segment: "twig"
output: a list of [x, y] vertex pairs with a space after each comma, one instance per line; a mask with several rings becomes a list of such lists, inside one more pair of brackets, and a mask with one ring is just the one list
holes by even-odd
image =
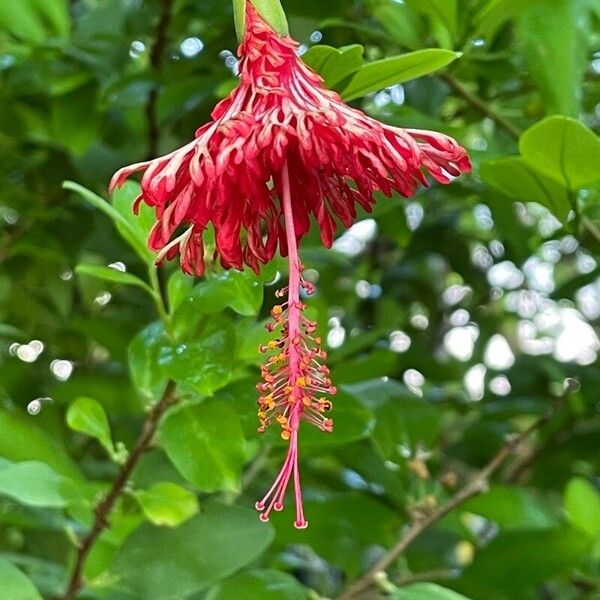
[[176, 402], [176, 383], [170, 380], [159, 402], [153, 407], [144, 424], [143, 429], [134, 447], [125, 462], [120, 469], [110, 489], [97, 505], [94, 511], [95, 515], [93, 525], [86, 535], [79, 542], [76, 559], [66, 592], [62, 597], [62, 600], [74, 600], [83, 585], [83, 571], [88, 554], [99, 536], [109, 526], [108, 519], [117, 501], [122, 495], [133, 471], [140, 459], [150, 446], [160, 420], [169, 407]]
[[487, 103], [472, 92], [461, 82], [448, 73], [442, 73], [438, 76], [448, 84], [453, 91], [480, 112], [492, 120], [498, 125], [505, 129], [517, 142], [522, 134], [522, 130], [509, 120], [500, 114]]
[[[150, 65], [159, 75], [162, 71], [164, 60], [164, 56], [168, 41], [168, 31], [173, 15], [174, 0], [162, 0], [161, 7], [161, 12], [157, 26], [154, 40], [150, 52]], [[160, 89], [160, 85], [154, 85], [150, 91], [146, 108], [146, 116], [148, 131], [148, 159], [152, 159], [156, 157], [159, 151], [160, 133], [160, 125], [158, 117], [158, 102]]]
[[454, 569], [441, 569], [439, 570], [426, 571], [412, 574], [408, 574], [398, 579], [395, 583], [396, 587], [404, 587], [415, 583], [436, 581], [443, 580], [456, 579], [457, 575], [461, 571]]
[[364, 575], [348, 587], [341, 595], [338, 600], [349, 600], [356, 597], [376, 583], [381, 573], [386, 571], [394, 562], [419, 536], [445, 516], [471, 498], [487, 491], [489, 487], [489, 481], [492, 475], [501, 467], [504, 462], [527, 438], [550, 420], [555, 412], [554, 407], [519, 435], [513, 435], [484, 468], [479, 471], [467, 484], [445, 503], [423, 519], [413, 522], [394, 546]]

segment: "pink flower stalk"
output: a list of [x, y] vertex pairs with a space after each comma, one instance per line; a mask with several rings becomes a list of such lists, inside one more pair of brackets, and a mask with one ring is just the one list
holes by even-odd
[[293, 475], [297, 510], [295, 526], [302, 528], [307, 524], [303, 514], [298, 463], [298, 430], [302, 419], [331, 432], [332, 422], [322, 414], [332, 407], [324, 395], [335, 393], [321, 360], [326, 357], [313, 333], [317, 325], [304, 318], [300, 290], [312, 293], [312, 286], [303, 280], [297, 244], [309, 230], [312, 215], [318, 224], [324, 246], [332, 246], [337, 219], [347, 228], [355, 221], [357, 204], [370, 212], [376, 190], [389, 197], [394, 192], [410, 198], [421, 184], [427, 185], [426, 172], [443, 184], [471, 169], [467, 153], [452, 138], [436, 132], [399, 128], [382, 124], [343, 102], [338, 94], [325, 88], [322, 79], [298, 58], [296, 41], [279, 35], [264, 21], [249, 0], [246, 4], [245, 34], [240, 49], [240, 81], [236, 89], [213, 110], [212, 121], [198, 129], [193, 141], [165, 156], [123, 168], [112, 179], [110, 189], [120, 186], [132, 174], [142, 170], [141, 193], [133, 209], [142, 201], [156, 209], [157, 222], [150, 235], [149, 246], [158, 253], [157, 262], [179, 256], [184, 273], [203, 275], [206, 266], [203, 234], [210, 225], [215, 231], [215, 256], [224, 268], [242, 269], [245, 263], [257, 273], [278, 251], [289, 260], [289, 284], [279, 295], [288, 295], [285, 304], [275, 307], [269, 331], [279, 330], [279, 337], [261, 350], [274, 352], [262, 370], [264, 382], [259, 386], [261, 431], [274, 419], [283, 427], [282, 436], [289, 441], [288, 455], [273, 487], [257, 505], [265, 521], [272, 510], [282, 510], [285, 491]]

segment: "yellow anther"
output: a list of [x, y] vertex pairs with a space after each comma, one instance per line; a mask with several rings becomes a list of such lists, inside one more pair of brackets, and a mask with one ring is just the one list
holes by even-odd
[[288, 430], [283, 430], [281, 434], [282, 439], [286, 440], [286, 441], [290, 439], [291, 435], [290, 431]]
[[275, 315], [281, 315], [283, 311], [283, 309], [281, 305], [275, 305], [272, 310], [272, 314]]
[[305, 406], [310, 407], [312, 403], [312, 399], [308, 396], [303, 396], [302, 398], [302, 402], [304, 405]]
[[307, 384], [306, 378], [302, 376], [303, 377], [299, 377], [296, 381], [297, 385], [301, 387], [305, 387]]

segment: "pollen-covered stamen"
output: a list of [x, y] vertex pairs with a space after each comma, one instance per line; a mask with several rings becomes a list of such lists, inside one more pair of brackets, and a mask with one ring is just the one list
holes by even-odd
[[281, 471], [267, 494], [256, 506], [261, 512], [261, 519], [267, 521], [271, 511], [283, 509], [285, 492], [292, 476], [294, 483], [296, 506], [295, 527], [302, 528], [307, 526], [303, 511], [298, 460], [298, 430], [302, 419], [329, 433], [333, 430], [333, 421], [324, 414], [330, 410], [333, 404], [325, 397], [337, 392], [329, 377], [329, 369], [320, 362], [327, 356], [321, 348], [321, 338], [313, 336], [318, 326], [303, 314], [307, 307], [300, 299], [301, 290], [308, 295], [315, 293], [314, 285], [304, 279], [297, 251], [297, 242], [292, 214], [288, 166], [284, 164], [282, 175], [282, 201], [287, 241], [289, 268], [289, 284], [275, 293], [278, 298], [288, 297], [283, 304], [276, 305], [271, 311], [272, 321], [266, 325], [267, 331], [275, 333], [276, 338], [258, 348], [261, 352], [269, 355], [261, 369], [263, 383], [256, 385], [261, 395], [258, 400], [261, 432], [274, 421], [280, 425], [282, 438], [289, 441], [289, 449]]

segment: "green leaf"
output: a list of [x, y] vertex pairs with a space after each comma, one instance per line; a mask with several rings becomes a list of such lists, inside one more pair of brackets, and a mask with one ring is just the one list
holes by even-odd
[[81, 88], [54, 97], [51, 102], [51, 117], [50, 121], [52, 138], [78, 157], [83, 156], [90, 148], [99, 135], [99, 118], [96, 113], [90, 112], [89, 107], [98, 104], [98, 85], [94, 82], [90, 82]]
[[510, 157], [481, 163], [480, 175], [483, 180], [499, 190], [512, 199], [524, 202], [536, 202], [547, 208], [562, 222], [566, 222], [571, 206], [567, 189], [556, 181], [540, 173], [529, 165], [522, 157]]
[[[555, 578], [569, 572], [591, 548], [591, 542], [589, 537], [570, 527], [560, 527], [555, 529], [527, 531], [526, 530], [502, 532], [484, 548], [478, 551], [476, 559], [465, 571], [459, 582], [454, 586], [460, 591], [466, 591], [475, 598], [488, 598], [492, 599], [505, 598], [530, 598], [535, 596], [534, 590], [548, 578]], [[497, 565], [503, 565], [500, 570]]]
[[574, 192], [587, 185], [591, 184], [600, 179], [600, 138], [578, 121], [569, 117], [557, 116], [551, 116], [541, 121], [530, 128], [522, 135], [519, 145], [523, 159], [531, 166], [545, 175], [561, 183], [568, 189]]
[[[254, 6], [264, 20], [277, 32], [282, 36], [289, 35], [289, 30], [285, 13], [281, 5], [280, 0], [251, 0]], [[247, 0], [233, 0], [234, 4], [234, 10], [235, 24], [238, 40], [241, 42], [244, 36], [245, 26], [245, 18], [246, 4]]]
[[190, 295], [195, 283], [195, 277], [184, 274], [181, 270], [177, 270], [170, 276], [167, 287], [167, 294], [169, 307], [171, 312], [175, 312], [188, 295]]
[[25, 0], [18, 2], [14, 2], [14, 0], [0, 0], [0, 25], [1, 29], [28, 43], [35, 44], [42, 44], [46, 37], [46, 33], [43, 21], [40, 19], [40, 15], [36, 13], [35, 8], [32, 2]]
[[235, 351], [235, 332], [233, 324], [225, 317], [215, 316], [203, 322], [203, 327], [197, 330], [191, 322], [188, 331], [182, 330], [183, 340], [175, 341], [165, 330], [164, 325], [160, 322], [153, 323], [140, 332], [134, 339], [129, 348], [129, 365], [133, 382], [142, 394], [149, 400], [155, 399], [161, 392], [167, 379], [173, 379], [184, 386], [204, 395], [211, 395], [230, 381], [237, 367]]
[[302, 57], [304, 62], [323, 77], [326, 87], [333, 89], [338, 84], [351, 75], [360, 69], [363, 64], [363, 59], [364, 47], [356, 44], [337, 49], [326, 45], [317, 45], [310, 48]]
[[240, 315], [247, 316], [253, 316], [257, 315], [262, 305], [264, 292], [261, 279], [252, 272], [230, 270], [208, 275], [196, 285], [184, 299], [179, 299], [179, 303], [173, 317], [175, 335], [179, 336], [193, 329], [195, 325], [204, 315], [222, 312], [226, 308], [230, 308]]
[[90, 204], [108, 216], [115, 225], [123, 239], [132, 247], [144, 262], [149, 263], [153, 262], [154, 258], [152, 254], [147, 247], [146, 242], [140, 235], [140, 233], [129, 220], [104, 199], [82, 186], [72, 181], [64, 181], [63, 188], [77, 193]]
[[516, 12], [516, 21], [518, 34], [523, 46], [523, 53], [531, 74], [537, 83], [550, 113], [556, 112], [575, 117], [579, 115], [581, 103], [581, 89], [587, 62], [586, 54], [590, 30], [587, 9], [584, 2], [569, 0], [537, 0], [528, 4]]
[[88, 264], [81, 264], [76, 267], [76, 273], [90, 276], [94, 278], [119, 284], [136, 286], [141, 288], [151, 295], [155, 294], [148, 284], [138, 277], [132, 274], [115, 269], [111, 267]]
[[419, 583], [398, 589], [390, 596], [394, 600], [469, 600], [467, 597], [452, 590], [445, 588], [433, 583]]
[[115, 453], [114, 445], [112, 440], [109, 422], [102, 405], [94, 399], [86, 397], [78, 397], [70, 406], [66, 415], [66, 421], [69, 427], [75, 431], [88, 435], [98, 440], [112, 457]]
[[147, 326], [133, 339], [128, 352], [128, 363], [132, 381], [141, 394], [148, 400], [155, 400], [166, 383], [167, 377], [158, 366], [159, 353], [162, 346], [169, 344], [163, 323], [157, 321]]
[[552, 510], [550, 503], [546, 497], [537, 494], [532, 490], [498, 485], [494, 485], [488, 493], [471, 499], [462, 505], [461, 510], [467, 513], [473, 513], [497, 524], [504, 530], [520, 530], [548, 529], [558, 526], [560, 516], [556, 510]]
[[[129, 225], [131, 230], [135, 233], [136, 241], [136, 247], [141, 246], [144, 252], [139, 256], [149, 264], [153, 264], [155, 259], [154, 253], [148, 249], [147, 242], [150, 232], [156, 221], [155, 210], [142, 202], [139, 205], [138, 214], [134, 213], [133, 206], [141, 191], [140, 185], [136, 182], [132, 181], [126, 181], [121, 187], [116, 189], [112, 192], [111, 199], [112, 205]], [[124, 230], [124, 226], [121, 221], [116, 223], [118, 231], [124, 236], [127, 232]]]
[[366, 4], [372, 14], [381, 24], [386, 30], [391, 39], [399, 45], [405, 47], [412, 49], [417, 48], [421, 45], [421, 39], [423, 31], [423, 24], [419, 14], [418, 14], [404, 3], [398, 3], [393, 0], [388, 0], [383, 2], [380, 0], [368, 0]]
[[40, 461], [48, 465], [55, 471], [60, 474], [77, 481], [81, 480], [82, 476], [77, 467], [60, 441], [54, 438], [35, 424], [30, 417], [26, 417], [4, 410], [0, 411], [0, 456], [16, 462], [27, 461]]
[[587, 480], [580, 478], [572, 478], [567, 486], [564, 497], [564, 504], [566, 513], [573, 526], [594, 538], [600, 536], [600, 495], [597, 489]]
[[406, 0], [407, 7], [427, 16], [431, 20], [432, 26], [432, 34], [441, 46], [447, 48], [452, 48], [454, 39], [456, 38], [458, 30], [458, 5], [457, 0]]
[[379, 379], [373, 379], [357, 384], [345, 385], [344, 389], [355, 397], [361, 400], [363, 404], [373, 411], [377, 421], [373, 435], [373, 439], [386, 457], [390, 460], [398, 462], [401, 458], [400, 451], [403, 446], [410, 449], [415, 448], [419, 443], [431, 448], [435, 443], [440, 431], [439, 412], [424, 399], [415, 397], [402, 385], [392, 380], [386, 381]]
[[183, 476], [201, 491], [210, 492], [222, 490], [239, 491], [241, 471], [246, 459], [246, 448], [244, 435], [237, 414], [227, 403], [217, 400], [210, 400], [202, 404], [183, 406], [172, 409], [161, 423], [159, 429], [163, 446], [170, 459]]
[[0, 557], [0, 580], [2, 588], [2, 595], [8, 600], [43, 600], [33, 583], [16, 567], [10, 562]]
[[147, 518], [156, 525], [163, 525], [171, 527], [175, 527], [188, 520], [199, 512], [199, 505], [197, 495], [176, 484], [169, 482], [160, 482], [155, 484], [149, 490], [138, 490], [134, 494]]
[[[356, 575], [361, 568], [364, 548], [374, 544], [386, 547], [392, 544], [400, 523], [401, 517], [385, 503], [374, 497], [356, 492], [342, 493], [333, 493], [320, 489], [318, 495], [304, 497], [304, 512], [309, 522], [309, 527], [303, 532], [301, 539], [293, 525], [293, 501], [291, 497], [282, 513], [271, 513], [271, 520], [277, 530], [277, 544], [283, 547], [300, 542], [311, 547], [316, 554], [330, 563], [345, 570], [351, 575]], [[377, 515], [370, 519], [369, 515]]]
[[51, 35], [58, 35], [65, 38], [68, 34], [70, 25], [67, 0], [20, 0], [16, 2], [12, 0], [0, 0], [0, 29], [29, 44], [40, 45]]
[[424, 49], [398, 56], [387, 58], [364, 65], [352, 78], [347, 87], [343, 90], [342, 95], [346, 101], [352, 100], [397, 84], [429, 74], [446, 66], [458, 58], [462, 54], [442, 49]]
[[260, 522], [254, 510], [235, 506], [226, 506], [215, 503], [206, 503], [199, 515], [177, 528], [158, 528], [151, 525], [144, 525], [129, 537], [119, 552], [108, 574], [116, 578], [121, 588], [145, 600], [169, 600], [186, 597], [212, 585], [257, 559], [273, 541], [273, 529], [267, 524]]
[[26, 333], [19, 329], [9, 324], [4, 323], [0, 323], [0, 338], [6, 338], [22, 340], [26, 340]]
[[58, 474], [44, 463], [31, 461], [12, 463], [8, 461], [0, 461], [0, 494], [12, 498], [22, 504], [34, 507], [63, 508], [67, 506], [71, 500], [76, 500], [80, 497], [74, 494], [74, 487], [68, 479]]
[[[209, 395], [227, 384], [233, 375], [235, 366], [235, 335], [233, 324], [225, 319], [221, 319], [211, 322], [209, 328], [198, 337], [188, 342], [177, 344], [168, 344], [160, 347], [158, 355], [158, 366], [160, 370], [166, 377], [185, 384], [203, 395]], [[156, 369], [156, 365], [149, 366]]]
[[228, 579], [209, 591], [204, 600], [229, 600], [252, 599], [285, 600], [308, 600], [308, 591], [293, 576], [279, 571], [263, 569], [265, 570], [254, 570], [246, 573], [242, 573]]
[[475, 37], [482, 37], [491, 41], [500, 28], [509, 20], [513, 18], [520, 10], [531, 4], [531, 0], [490, 0], [484, 4], [472, 20], [477, 27]]

